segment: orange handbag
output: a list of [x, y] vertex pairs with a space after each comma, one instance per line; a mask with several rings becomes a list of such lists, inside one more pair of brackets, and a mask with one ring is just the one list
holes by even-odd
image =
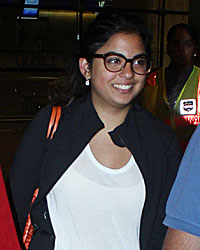
[[[53, 137], [55, 132], [56, 132], [58, 124], [60, 119], [61, 113], [61, 107], [59, 106], [53, 106], [51, 116], [49, 122], [46, 138], [51, 140]], [[30, 214], [29, 212], [26, 223], [24, 230], [23, 237], [23, 242], [25, 246], [25, 249], [29, 249], [29, 247], [32, 237], [34, 230], [31, 220]], [[39, 192], [39, 188], [37, 188], [34, 192], [31, 204], [32, 205], [37, 197], [37, 196]]]

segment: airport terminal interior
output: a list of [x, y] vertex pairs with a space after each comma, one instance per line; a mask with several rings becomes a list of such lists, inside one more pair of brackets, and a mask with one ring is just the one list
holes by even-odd
[[[93, 20], [97, 13], [108, 6], [124, 10], [140, 17], [149, 28], [151, 35], [153, 70], [163, 66], [167, 65], [169, 61], [166, 50], [166, 35], [169, 28], [176, 23], [191, 23], [197, 31], [198, 37], [200, 37], [200, 22], [196, 11], [200, 5], [199, 0], [114, 0], [46, 0], [0, 0], [0, 160], [5, 180], [7, 179], [14, 155], [18, 146], [23, 133], [29, 123], [37, 112], [43, 107], [49, 103], [53, 94], [62, 91], [66, 65], [67, 61], [74, 52], [81, 42], [82, 35], [88, 24]], [[197, 57], [196, 64], [199, 65], [200, 57], [198, 52]]]

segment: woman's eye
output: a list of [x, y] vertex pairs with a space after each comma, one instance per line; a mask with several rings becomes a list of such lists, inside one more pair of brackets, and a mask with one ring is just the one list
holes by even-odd
[[146, 64], [146, 59], [142, 58], [137, 58], [139, 59], [134, 60], [134, 65], [145, 66]]
[[120, 58], [116, 57], [111, 57], [107, 59], [107, 63], [114, 64], [120, 64], [121, 62]]

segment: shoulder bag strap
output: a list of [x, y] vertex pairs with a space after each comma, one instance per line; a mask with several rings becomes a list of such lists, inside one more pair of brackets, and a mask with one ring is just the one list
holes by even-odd
[[[53, 106], [51, 116], [49, 122], [46, 138], [52, 140], [53, 137], [57, 129], [58, 125], [61, 115], [61, 106]], [[25, 249], [28, 249], [31, 241], [34, 230], [31, 220], [30, 214], [29, 212], [26, 223], [24, 230], [23, 237], [23, 242], [25, 246]], [[32, 205], [37, 197], [39, 192], [39, 188], [37, 188], [34, 192], [31, 204]]]

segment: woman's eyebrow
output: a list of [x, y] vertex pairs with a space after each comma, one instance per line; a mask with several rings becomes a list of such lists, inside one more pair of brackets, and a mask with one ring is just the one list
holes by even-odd
[[[104, 54], [107, 54], [120, 55], [128, 59], [124, 54], [114, 51], [109, 51]], [[142, 56], [140, 57], [144, 56], [147, 56], [147, 54], [145, 53], [140, 53], [135, 55], [131, 58], [139, 57]]]
[[148, 55], [145, 53], [139, 53], [141, 54], [137, 54], [133, 56], [133, 58], [140, 57], [146, 57]]

